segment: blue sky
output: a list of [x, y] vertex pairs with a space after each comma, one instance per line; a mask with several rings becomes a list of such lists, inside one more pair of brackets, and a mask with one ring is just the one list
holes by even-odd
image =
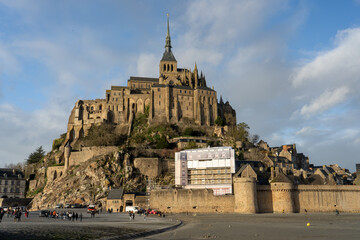
[[317, 165], [337, 163], [353, 171], [360, 160], [356, 151], [360, 143], [360, 98], [358, 93], [360, 89], [360, 0], [337, 1], [333, 0], [297, 1], [276, 0], [172, 1], [52, 1], [0, 0], [0, 168], [7, 164], [23, 161], [35, 148], [41, 145], [49, 152], [53, 139], [66, 131], [68, 116], [77, 99], [88, 99], [103, 98], [106, 90], [112, 85], [125, 85], [129, 76], [158, 77], [158, 64], [164, 49], [166, 30], [166, 13], [170, 13], [170, 22], [173, 50], [179, 67], [193, 68], [196, 60], [199, 69], [205, 73], [209, 87], [213, 85], [219, 94], [236, 108], [238, 121], [249, 123], [252, 134], [257, 134], [271, 146], [296, 143], [299, 151], [310, 157], [310, 161]]

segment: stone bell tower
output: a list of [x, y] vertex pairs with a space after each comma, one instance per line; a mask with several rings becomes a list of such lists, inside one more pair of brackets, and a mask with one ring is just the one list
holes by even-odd
[[160, 80], [159, 84], [173, 84], [178, 81], [177, 80], [178, 76], [177, 66], [177, 62], [171, 50], [172, 46], [171, 45], [171, 40], [169, 26], [169, 16], [167, 13], [167, 32], [165, 44], [165, 50], [162, 58], [159, 65]]

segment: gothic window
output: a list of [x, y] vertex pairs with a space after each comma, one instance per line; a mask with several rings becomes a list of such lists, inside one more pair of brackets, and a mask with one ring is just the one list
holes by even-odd
[[159, 107], [161, 103], [160, 102], [159, 100]]
[[163, 71], [167, 70], [166, 69], [166, 64], [164, 64], [163, 67]]
[[173, 71], [173, 64], [171, 64], [171, 71]]
[[92, 105], [91, 107], [91, 111], [94, 111], [94, 107]]
[[99, 108], [99, 110], [102, 110], [102, 105], [100, 105]]

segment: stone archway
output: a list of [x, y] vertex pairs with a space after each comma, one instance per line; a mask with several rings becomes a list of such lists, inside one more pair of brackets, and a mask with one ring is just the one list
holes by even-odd
[[57, 172], [56, 169], [53, 173], [53, 182], [57, 177]]
[[138, 99], [136, 104], [137, 106], [137, 113], [144, 113], [144, 107], [143, 100], [142, 99]]
[[126, 200], [125, 205], [128, 206], [133, 206], [133, 201], [131, 200]]

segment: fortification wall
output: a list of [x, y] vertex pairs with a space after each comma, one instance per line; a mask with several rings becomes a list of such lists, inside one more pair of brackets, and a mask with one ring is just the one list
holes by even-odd
[[295, 212], [304, 212], [306, 208], [307, 212], [332, 212], [336, 209], [342, 212], [360, 212], [360, 186], [340, 185], [331, 186], [329, 185], [315, 185], [311, 186], [307, 185], [299, 185], [295, 186], [294, 197]]
[[151, 178], [154, 178], [160, 175], [162, 170], [161, 167], [161, 160], [158, 158], [135, 158], [134, 160], [134, 164], [135, 168], [138, 168], [141, 174], [147, 176]]
[[234, 212], [234, 196], [232, 195], [214, 196], [212, 189], [193, 189], [189, 190], [185, 189], [174, 189], [172, 190], [155, 190], [151, 191], [150, 200], [150, 207], [160, 210], [160, 211], [177, 213], [178, 212]]
[[258, 208], [258, 212], [261, 213], [273, 213], [273, 206], [272, 193], [271, 189], [269, 185], [257, 185], [257, 194]]
[[80, 163], [84, 162], [95, 156], [108, 154], [112, 152], [118, 151], [118, 148], [115, 146], [108, 146], [104, 147], [83, 147], [81, 151], [75, 152], [77, 151], [71, 152], [71, 153], [69, 161], [69, 166], [76, 165]]
[[[251, 186], [247, 187], [237, 183], [238, 187], [234, 189], [234, 195], [214, 196], [212, 190], [208, 189], [199, 189], [157, 190], [152, 191], [150, 197], [150, 206], [159, 210], [169, 212], [227, 212], [250, 213], [256, 212], [261, 213], [283, 212], [287, 213], [296, 212], [304, 212], [305, 208], [309, 212], [334, 212], [336, 208], [341, 212], [360, 212], [360, 186], [339, 185], [335, 186], [323, 185], [299, 185], [290, 187], [290, 184], [278, 183], [271, 186], [256, 186], [256, 195], [252, 190]], [[242, 206], [245, 204], [253, 204], [250, 206]], [[251, 201], [257, 198], [257, 206], [255, 201]]]
[[48, 167], [47, 170], [46, 174], [48, 181], [52, 181], [56, 179], [57, 178], [62, 176], [64, 172], [64, 166], [54, 166], [52, 167]]

